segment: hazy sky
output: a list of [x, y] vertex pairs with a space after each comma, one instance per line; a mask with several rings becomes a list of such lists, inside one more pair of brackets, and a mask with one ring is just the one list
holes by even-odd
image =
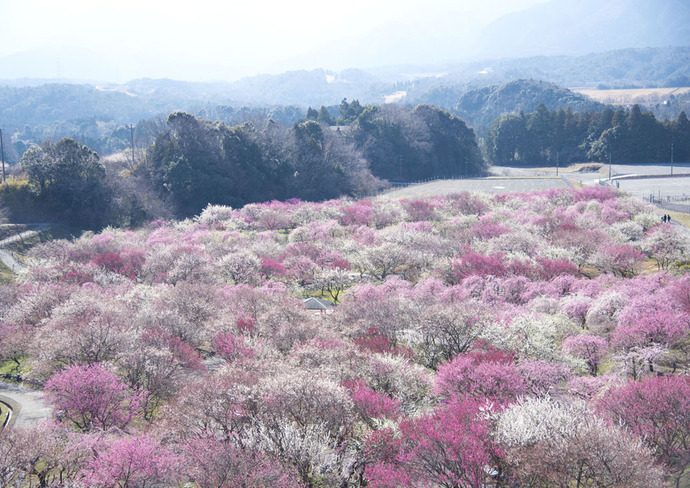
[[122, 0], [111, 2], [95, 0], [0, 0], [0, 58], [29, 51], [44, 50], [44, 58], [27, 67], [25, 76], [74, 77], [76, 70], [97, 79], [104, 76], [120, 81], [138, 77], [166, 77], [185, 80], [232, 79], [248, 75], [318, 67], [337, 69], [396, 63], [460, 59], [473, 55], [472, 38], [489, 22], [506, 13], [526, 8], [546, 0], [297, 0], [188, 1]]

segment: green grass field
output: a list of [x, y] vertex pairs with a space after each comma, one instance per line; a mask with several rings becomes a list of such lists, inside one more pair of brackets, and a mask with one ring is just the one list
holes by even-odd
[[3, 430], [2, 429], [5, 424], [10, 413], [10, 410], [8, 406], [4, 403], [0, 402], [0, 430]]

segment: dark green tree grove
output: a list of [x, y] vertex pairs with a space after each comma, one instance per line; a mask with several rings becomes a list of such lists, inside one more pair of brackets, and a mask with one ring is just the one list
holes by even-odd
[[463, 121], [439, 108], [428, 105], [421, 105], [412, 110], [394, 105], [368, 106], [360, 115], [352, 126], [352, 136], [356, 145], [370, 163], [372, 172], [375, 176], [393, 181], [412, 181], [430, 177], [479, 175], [483, 169], [483, 163], [473, 131], [465, 125]]
[[148, 150], [147, 167], [154, 188], [171, 199], [179, 215], [193, 215], [199, 212], [209, 203], [240, 206], [245, 203], [275, 197], [270, 191], [277, 169], [266, 163], [259, 147], [245, 130], [239, 127], [230, 128], [221, 123], [207, 121], [183, 112], [174, 112], [167, 118], [169, 130], [161, 134]]
[[587, 112], [575, 113], [569, 110], [550, 111], [540, 104], [534, 112], [528, 115], [505, 114], [496, 121], [486, 140], [487, 157], [494, 164], [566, 164], [585, 161], [614, 162], [644, 163], [649, 162], [666, 162], [670, 160], [671, 144], [674, 144], [674, 157], [676, 161], [690, 161], [690, 125], [683, 111], [676, 122], [661, 123], [649, 112], [643, 112], [637, 104], [628, 111], [621, 109], [615, 111], [608, 109], [601, 112]]
[[319, 200], [346, 195], [361, 196], [375, 191], [381, 184], [371, 174], [361, 154], [339, 134], [335, 134], [314, 120], [308, 120], [287, 128], [269, 120], [262, 128], [251, 124], [230, 128], [222, 123], [207, 121], [183, 112], [173, 112], [168, 119], [169, 130], [161, 134], [149, 149], [146, 168], [155, 189], [171, 201], [178, 215], [185, 216], [197, 214], [209, 203], [238, 207], [251, 202], [292, 198]]
[[106, 183], [106, 168], [100, 163], [98, 153], [72, 139], [64, 138], [55, 143], [48, 141], [39, 146], [32, 146], [25, 152], [20, 161], [22, 169], [26, 172], [31, 190], [36, 199], [36, 205], [50, 218], [54, 218], [72, 224], [96, 229], [108, 222], [108, 212], [112, 195]]

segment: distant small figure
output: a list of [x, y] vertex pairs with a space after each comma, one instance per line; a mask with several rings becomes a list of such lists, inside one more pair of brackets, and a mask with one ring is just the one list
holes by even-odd
[[671, 222], [671, 218], [670, 215], [666, 215], [666, 222], [669, 223]]
[[666, 215], [664, 214], [661, 219], [663, 223], [666, 223]]

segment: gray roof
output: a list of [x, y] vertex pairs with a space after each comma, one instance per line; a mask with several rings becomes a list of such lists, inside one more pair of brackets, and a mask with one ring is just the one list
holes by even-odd
[[325, 310], [330, 307], [334, 307], [335, 305], [334, 303], [328, 300], [320, 299], [321, 298], [309, 297], [311, 298], [304, 299], [304, 303], [305, 307], [309, 310]]

